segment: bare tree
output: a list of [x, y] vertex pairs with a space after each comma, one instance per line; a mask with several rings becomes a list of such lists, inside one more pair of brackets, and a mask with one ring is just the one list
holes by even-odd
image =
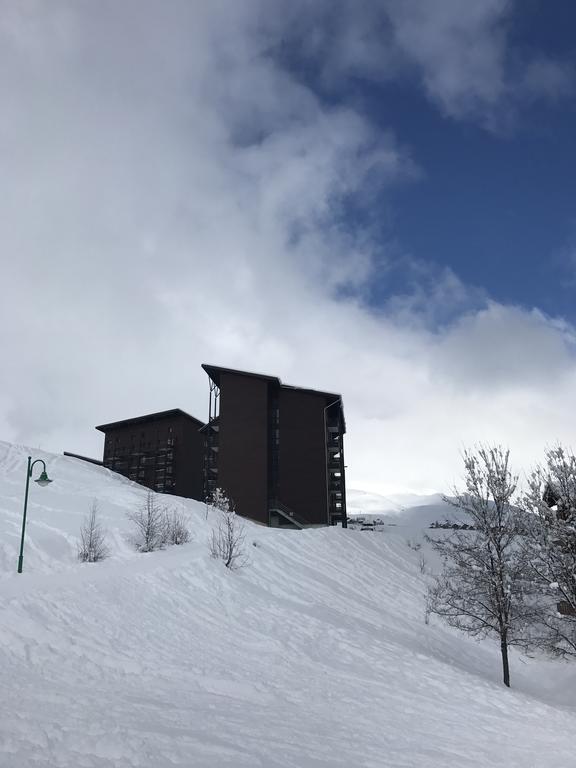
[[166, 540], [169, 545], [181, 545], [188, 542], [190, 539], [190, 532], [184, 515], [175, 510], [170, 513], [167, 512], [165, 517], [166, 535]]
[[167, 513], [165, 508], [159, 505], [153, 492], [149, 490], [145, 502], [135, 510], [126, 513], [128, 520], [132, 523], [133, 529], [129, 536], [129, 540], [136, 549], [141, 552], [149, 552], [157, 550], [165, 546], [168, 535], [166, 521]]
[[109, 556], [109, 549], [106, 543], [106, 531], [101, 525], [98, 520], [98, 503], [96, 499], [92, 503], [90, 510], [81, 527], [80, 532], [80, 541], [78, 545], [78, 559], [83, 562], [97, 562], [104, 559]]
[[527, 491], [520, 502], [525, 512], [526, 524], [523, 545], [536, 593], [535, 600], [539, 609], [538, 619], [531, 628], [530, 639], [533, 645], [555, 656], [576, 656], [576, 458], [572, 452], [559, 446], [546, 452], [546, 465], [537, 467], [529, 478]]
[[209, 503], [218, 510], [218, 518], [217, 527], [212, 530], [210, 545], [211, 556], [218, 559], [222, 560], [227, 568], [234, 570], [244, 566], [247, 562], [247, 557], [245, 553], [245, 533], [244, 526], [237, 516], [233, 502], [222, 489], [217, 488], [211, 498]]
[[464, 452], [465, 491], [445, 500], [466, 514], [473, 524], [474, 530], [458, 528], [429, 541], [445, 562], [443, 571], [430, 588], [428, 598], [428, 611], [444, 618], [452, 626], [475, 637], [496, 636], [500, 643], [504, 685], [510, 686], [508, 651], [510, 645], [525, 645], [525, 627], [533, 619], [532, 606], [525, 600], [526, 568], [519, 541], [523, 526], [520, 515], [512, 503], [518, 480], [511, 472], [509, 465], [509, 452], [499, 447], [481, 447], [474, 452]]

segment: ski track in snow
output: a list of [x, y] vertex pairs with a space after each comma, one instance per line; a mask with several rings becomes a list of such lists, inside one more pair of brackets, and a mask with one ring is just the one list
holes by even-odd
[[[27, 450], [0, 442], [0, 728], [0, 768], [168, 768], [172, 766], [276, 768], [364, 767], [369, 768], [476, 768], [501, 767], [567, 768], [576, 765], [572, 735], [576, 728], [576, 698], [572, 665], [512, 656], [512, 691], [501, 686], [497, 645], [473, 642], [436, 622], [424, 624], [425, 575], [420, 574], [419, 559], [426, 547], [415, 553], [405, 542], [420, 539], [433, 511], [396, 516], [397, 526], [380, 533], [325, 529], [294, 532], [271, 530], [245, 523], [249, 566], [233, 574], [208, 556], [211, 521], [201, 503], [165, 496], [161, 501], [189, 516], [193, 539], [188, 545], [146, 555], [135, 554], [126, 543], [126, 510], [144, 501], [146, 490], [111, 472], [73, 459], [33, 452], [46, 460], [54, 483], [47, 488], [31, 488], [23, 575], [16, 574]], [[99, 499], [101, 519], [109, 533], [112, 557], [100, 564], [79, 564], [75, 559], [78, 528], [94, 497]]]

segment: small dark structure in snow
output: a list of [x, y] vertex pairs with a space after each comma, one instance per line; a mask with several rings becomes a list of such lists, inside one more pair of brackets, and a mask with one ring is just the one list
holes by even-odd
[[75, 458], [83, 461], [89, 463], [99, 466], [103, 466], [103, 461], [82, 455], [66, 451], [64, 451], [63, 454], [66, 457]]
[[571, 604], [566, 600], [562, 600], [557, 603], [557, 609], [558, 613], [564, 616], [575, 616], [576, 612]]

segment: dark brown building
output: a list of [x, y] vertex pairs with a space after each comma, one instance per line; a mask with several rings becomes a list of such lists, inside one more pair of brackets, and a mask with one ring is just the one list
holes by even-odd
[[203, 422], [178, 409], [170, 410], [97, 426], [98, 430], [105, 433], [103, 465], [155, 491], [173, 494], [199, 500], [203, 499], [204, 436], [199, 430], [204, 426]]
[[296, 527], [346, 524], [345, 477], [343, 442], [345, 427], [342, 398], [337, 394], [283, 385], [279, 378], [207, 365], [202, 365], [210, 380], [209, 423], [202, 429], [206, 439], [205, 470], [205, 493], [207, 497], [218, 487], [222, 488], [234, 502], [238, 513], [266, 525]]

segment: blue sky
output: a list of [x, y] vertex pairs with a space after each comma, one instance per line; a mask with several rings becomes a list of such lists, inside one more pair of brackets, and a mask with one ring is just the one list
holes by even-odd
[[[378, 232], [387, 254], [408, 255], [435, 268], [449, 267], [467, 285], [500, 302], [539, 308], [550, 314], [576, 319], [576, 305], [573, 299], [576, 280], [576, 227], [574, 189], [576, 174], [576, 97], [571, 83], [560, 97], [545, 101], [527, 98], [509, 114], [505, 103], [500, 107], [506, 119], [496, 126], [486, 125], [482, 114], [452, 116], [430, 99], [416, 78], [404, 75], [383, 81], [361, 75], [324, 79], [323, 61], [302, 50], [301, 40], [296, 40], [288, 58], [298, 77], [332, 106], [351, 105], [382, 131], [392, 133], [420, 170], [420, 176], [391, 194], [385, 193], [373, 199], [370, 214], [379, 220]], [[511, 69], [534, 55], [561, 62], [567, 74], [576, 63], [576, 7], [570, 3], [533, 1], [511, 5], [501, 18], [501, 29], [506, 31]], [[407, 275], [400, 266], [392, 274], [386, 268], [372, 285], [370, 299], [377, 308], [398, 291], [409, 290]], [[331, 23], [321, 17], [319, 25]]]
[[[574, 212], [574, 181], [576, 177], [576, 102], [550, 107], [543, 112], [538, 108], [526, 108], [511, 135], [502, 136], [485, 130], [479, 126], [443, 117], [416, 92], [386, 93], [383, 88], [375, 99], [390, 104], [394, 116], [392, 124], [412, 150], [415, 160], [423, 168], [423, 177], [396, 196], [392, 206], [393, 227], [400, 244], [417, 258], [436, 261], [452, 268], [463, 281], [486, 290], [495, 300], [539, 307], [548, 313], [565, 315], [575, 320], [574, 284], [576, 263], [572, 260], [576, 228]], [[379, 121], [378, 108], [374, 102], [369, 108]]]

